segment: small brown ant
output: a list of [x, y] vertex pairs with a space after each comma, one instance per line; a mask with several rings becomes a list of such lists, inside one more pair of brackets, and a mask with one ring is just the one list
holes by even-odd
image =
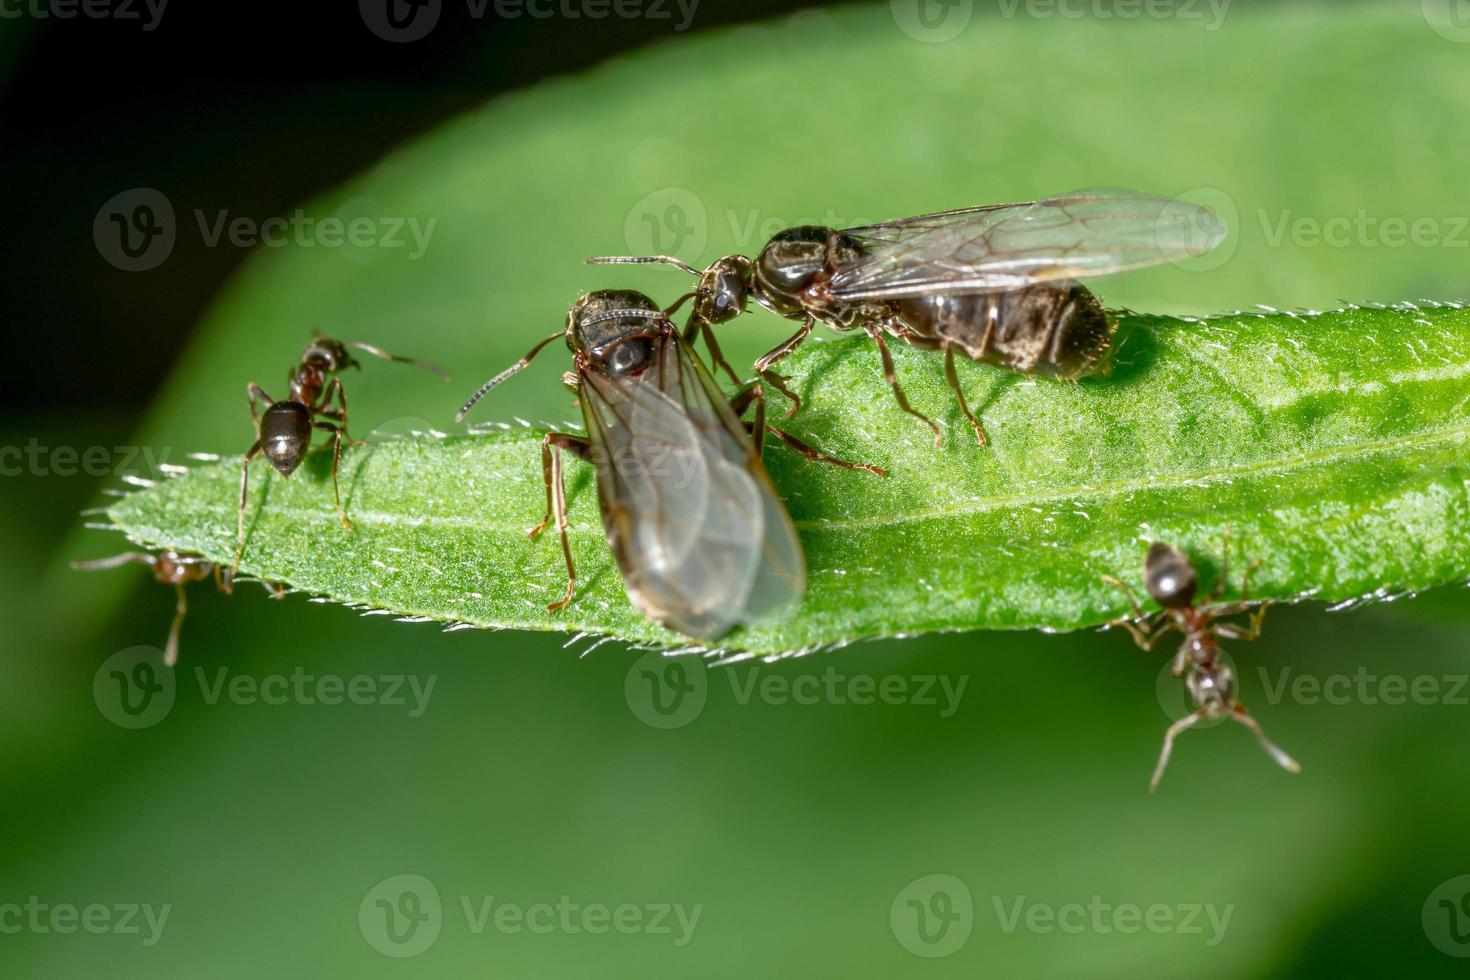
[[[176, 587], [177, 604], [164, 652], [164, 663], [172, 668], [177, 662], [180, 630], [187, 611], [185, 584], [192, 582], [201, 581], [213, 575], [217, 589], [227, 594], [233, 592], [233, 573], [199, 555], [175, 550], [164, 550], [156, 555], [140, 552], [129, 552], [101, 559], [71, 562], [70, 567], [75, 570], [99, 570], [116, 568], [131, 562], [148, 566], [157, 582]], [[284, 586], [262, 582], [263, 586], [276, 598], [281, 598], [285, 591]]]
[[[1233, 671], [1219, 659], [1218, 638], [1252, 641], [1258, 638], [1269, 603], [1260, 603], [1253, 609], [1249, 597], [1249, 574], [1259, 563], [1251, 563], [1244, 576], [1239, 602], [1219, 603], [1228, 583], [1228, 542], [1217, 585], [1203, 604], [1196, 605], [1197, 575], [1188, 557], [1178, 547], [1155, 541], [1149, 547], [1144, 567], [1144, 582], [1149, 595], [1161, 608], [1161, 612], [1145, 615], [1127, 584], [1112, 576], [1103, 576], [1103, 580], [1124, 590], [1132, 607], [1132, 617], [1121, 617], [1107, 625], [1125, 627], [1141, 649], [1148, 651], [1172, 629], [1184, 636], [1171, 668], [1175, 677], [1182, 676], [1196, 709], [1169, 726], [1150, 785], [1150, 792], [1156, 792], [1170, 758], [1176, 736], [1201, 722], [1214, 722], [1227, 717], [1252, 731], [1268, 755], [1281, 767], [1293, 773], [1301, 772], [1299, 763], [1269, 740], [1237, 697]], [[1250, 612], [1249, 627], [1217, 622], [1220, 618]]]
[[[262, 453], [281, 476], [289, 478], [308, 453], [314, 428], [332, 433], [332, 478], [337, 511], [344, 528], [353, 529], [341, 504], [338, 477], [341, 443], [344, 438], [354, 445], [362, 445], [348, 433], [347, 407], [342, 382], [334, 375], [349, 367], [361, 368], [347, 348], [363, 351], [384, 360], [408, 364], [425, 369], [448, 381], [448, 377], [440, 368], [428, 363], [396, 355], [362, 342], [344, 342], [317, 335], [304, 351], [300, 362], [288, 374], [289, 397], [278, 402], [253, 382], [246, 387], [257, 436], [242, 460], [237, 519], [237, 543], [231, 575], [238, 571], [244, 544], [244, 522], [250, 462]], [[258, 403], [266, 405], [263, 413], [258, 410]], [[337, 408], [329, 407], [335, 396]]]

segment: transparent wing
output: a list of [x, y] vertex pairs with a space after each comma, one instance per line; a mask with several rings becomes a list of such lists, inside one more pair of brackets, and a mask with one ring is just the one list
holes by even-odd
[[605, 526], [631, 599], [651, 618], [679, 632], [706, 641], [718, 638], [735, 626], [780, 618], [799, 600], [804, 590], [804, 560], [796, 533], [755, 452], [753, 443], [704, 369], [671, 331], [657, 342], [652, 365], [639, 376], [615, 380], [591, 371], [581, 376], [584, 412], [596, 467]]
[[1226, 237], [1225, 224], [1212, 210], [1185, 202], [1118, 190], [1083, 191], [1039, 201], [935, 213], [846, 231], [862, 245], [864, 257], [839, 268], [829, 281], [833, 297], [844, 300], [896, 298], [925, 293], [974, 293], [1007, 290], [1038, 282], [1100, 276], [1208, 253]]

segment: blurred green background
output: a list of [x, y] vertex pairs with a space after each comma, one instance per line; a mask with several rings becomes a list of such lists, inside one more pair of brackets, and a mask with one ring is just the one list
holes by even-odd
[[[1108, 304], [1169, 313], [1462, 296], [1470, 236], [1470, 21], [1455, 3], [976, 3], [837, 6], [729, 28], [723, 11], [610, 61], [529, 35], [531, 21], [473, 25], [486, 48], [574, 75], [517, 90], [404, 145], [336, 190], [252, 213], [435, 221], [423, 255], [377, 245], [205, 250], [195, 214], [242, 207], [186, 173], [248, 162], [259, 180], [315, 165], [314, 143], [335, 160], [332, 126], [295, 123], [271, 142], [116, 149], [93, 186], [61, 185], [73, 216], [36, 229], [88, 271], [72, 287], [16, 275], [8, 318], [42, 353], [12, 366], [18, 387], [66, 387], [69, 361], [115, 386], [67, 411], [10, 403], [0, 445], [44, 447], [0, 495], [5, 684], [0, 689], [0, 961], [5, 976], [1043, 976], [1338, 977], [1463, 975], [1470, 942], [1467, 749], [1470, 654], [1464, 589], [1334, 614], [1312, 604], [1273, 612], [1261, 641], [1234, 649], [1247, 704], [1306, 771], [1286, 776], [1236, 727], [1185, 734], [1158, 798], [1144, 790], [1178, 688], [1121, 634], [974, 634], [876, 642], [770, 666], [651, 662], [621, 647], [517, 633], [444, 632], [244, 588], [230, 600], [195, 586], [180, 666], [138, 729], [127, 729], [108, 657], [164, 638], [173, 597], [137, 569], [82, 577], [64, 562], [121, 550], [119, 537], [79, 525], [119, 477], [61, 476], [57, 448], [140, 446], [181, 464], [189, 451], [239, 453], [250, 440], [245, 382], [275, 391], [314, 326], [446, 364], [454, 385], [378, 363], [347, 379], [355, 430], [448, 427], [461, 396], [556, 326], [582, 290], [625, 283], [668, 298], [685, 284], [675, 271], [585, 269], [584, 254], [660, 250], [704, 262], [806, 219], [845, 224], [1091, 186], [1128, 186], [1212, 204], [1236, 229], [1222, 250], [1188, 267], [1155, 269], [1099, 285]], [[158, 187], [173, 203], [177, 254], [140, 273], [116, 269], [91, 229], [97, 208], [133, 187]], [[162, 933], [61, 934], [25, 904], [169, 907]], [[486, 404], [486, 418], [562, 419], [572, 413], [550, 356]], [[186, 339], [146, 331], [143, 296], [200, 292], [197, 270], [229, 274]], [[345, 132], [382, 111], [405, 136], [434, 122], [400, 111], [414, 90], [360, 82], [340, 95]], [[289, 689], [276, 705], [251, 692], [297, 676], [374, 688], [366, 704], [327, 704]], [[495, 60], [451, 19], [422, 43], [358, 39], [383, 60], [450, 34], [470, 76]], [[0, 21], [0, 51], [17, 60], [49, 54], [51, 23]], [[757, 312], [726, 342], [733, 359], [759, 353], [785, 326]], [[144, 347], [165, 364], [179, 358], [155, 393], [145, 368], [106, 353]], [[626, 931], [587, 929], [586, 910], [623, 915]], [[434, 106], [464, 108], [476, 100], [442, 82]], [[888, 684], [895, 703], [853, 704], [868, 684]], [[269, 130], [274, 110], [262, 106], [238, 124], [246, 133]], [[608, 48], [643, 38], [610, 18]], [[124, 282], [133, 303], [91, 302]], [[41, 151], [8, 144], [10, 168]]]

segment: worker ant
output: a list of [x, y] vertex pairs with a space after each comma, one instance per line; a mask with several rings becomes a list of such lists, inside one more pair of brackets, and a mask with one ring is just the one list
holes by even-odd
[[[1259, 563], [1251, 563], [1244, 576], [1239, 602], [1219, 603], [1228, 582], [1228, 542], [1217, 586], [1202, 604], [1194, 603], [1199, 580], [1189, 559], [1178, 547], [1155, 541], [1149, 547], [1144, 568], [1144, 583], [1150, 597], [1162, 608], [1158, 613], [1145, 615], [1127, 584], [1110, 575], [1102, 578], [1125, 591], [1133, 613], [1107, 624], [1126, 628], [1139, 647], [1148, 652], [1172, 629], [1184, 638], [1171, 666], [1174, 677], [1182, 676], [1196, 709], [1169, 726], [1150, 784], [1150, 792], [1156, 792], [1170, 758], [1176, 736], [1197, 724], [1215, 722], [1228, 717], [1253, 733], [1269, 756], [1288, 772], [1300, 772], [1300, 764], [1271, 741], [1237, 698], [1234, 672], [1220, 660], [1219, 638], [1253, 641], [1259, 637], [1261, 624], [1270, 604], [1253, 605], [1249, 599], [1249, 574]], [[1218, 622], [1222, 617], [1251, 613], [1248, 627]]]
[[[191, 582], [202, 581], [213, 575], [217, 589], [227, 595], [233, 592], [233, 572], [197, 554], [175, 550], [163, 550], [156, 555], [135, 551], [100, 559], [70, 562], [70, 567], [75, 570], [99, 570], [116, 568], [129, 563], [147, 565], [158, 583], [175, 586], [177, 598], [176, 610], [169, 632], [164, 653], [164, 663], [171, 668], [177, 663], [180, 630], [187, 611], [185, 585]], [[283, 585], [261, 582], [263, 586], [276, 598], [281, 598], [286, 591]]]
[[[252, 381], [246, 388], [257, 437], [242, 460], [237, 519], [237, 542], [231, 575], [238, 571], [244, 544], [244, 521], [250, 462], [262, 453], [282, 477], [290, 477], [308, 453], [314, 429], [331, 433], [333, 456], [331, 473], [338, 516], [346, 529], [353, 529], [341, 503], [338, 477], [342, 439], [354, 445], [362, 445], [348, 433], [347, 403], [341, 379], [333, 376], [349, 367], [360, 367], [347, 348], [358, 349], [381, 359], [418, 366], [448, 381], [448, 376], [439, 368], [429, 363], [395, 355], [367, 343], [338, 341], [318, 334], [306, 348], [299, 363], [288, 374], [289, 397], [278, 402]], [[259, 411], [259, 404], [265, 404], [264, 412]], [[331, 407], [334, 397], [337, 407]]]

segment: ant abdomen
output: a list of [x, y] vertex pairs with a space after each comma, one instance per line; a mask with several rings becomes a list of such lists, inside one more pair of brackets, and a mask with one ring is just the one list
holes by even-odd
[[917, 334], [934, 340], [952, 343], [972, 359], [1025, 374], [1072, 381], [1098, 369], [1109, 346], [1113, 324], [1091, 291], [1074, 280], [1051, 283], [1040, 283], [1008, 291], [969, 294], [931, 293], [897, 300], [895, 304], [904, 323]]
[[293, 401], [275, 403], [266, 409], [261, 418], [260, 429], [261, 448], [268, 461], [282, 476], [289, 477], [299, 466], [306, 453], [312, 434], [312, 414], [305, 406]]

